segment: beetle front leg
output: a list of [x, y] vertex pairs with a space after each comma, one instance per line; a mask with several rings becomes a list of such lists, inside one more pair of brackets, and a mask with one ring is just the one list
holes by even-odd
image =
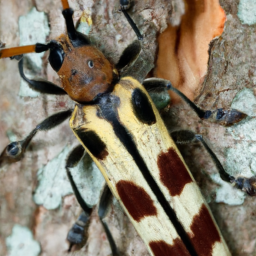
[[126, 47], [122, 53], [122, 54], [117, 64], [115, 65], [118, 70], [121, 70], [128, 66], [131, 66], [133, 63], [138, 57], [141, 51], [141, 43], [137, 40], [136, 40]]
[[46, 80], [41, 80], [43, 79], [38, 80], [32, 79], [33, 80], [28, 79], [24, 73], [23, 68], [23, 57], [19, 62], [18, 66], [20, 75], [28, 84], [31, 89], [40, 93], [46, 94], [59, 95], [65, 95], [66, 93], [62, 88]]
[[69, 110], [64, 111], [54, 114], [51, 116], [47, 118], [36, 126], [29, 134], [26, 138], [20, 141], [11, 142], [11, 143], [7, 145], [5, 149], [2, 152], [0, 156], [0, 167], [1, 167], [6, 164], [10, 164], [18, 161], [22, 159], [23, 158], [27, 148], [29, 144], [38, 131], [46, 131], [51, 129], [57, 126], [67, 119], [71, 114], [73, 110], [69, 109]]
[[[71, 152], [67, 160], [66, 167], [67, 175], [70, 181], [73, 190], [78, 202], [83, 210], [75, 224], [73, 225], [68, 234], [67, 239], [70, 243], [69, 252], [74, 245], [78, 245], [87, 239], [85, 238], [86, 228], [88, 228], [89, 220], [90, 222], [90, 217], [92, 210], [87, 204], [82, 197], [75, 183], [71, 174], [70, 169], [76, 166], [82, 158], [84, 154], [84, 149], [80, 144]], [[107, 224], [104, 220], [105, 215], [106, 217], [107, 210], [112, 200], [112, 194], [109, 189], [107, 185], [103, 189], [100, 200], [98, 208], [98, 214], [103, 227], [110, 245], [112, 253], [112, 256], [119, 256], [118, 250], [112, 235], [109, 229]]]
[[226, 110], [222, 108], [216, 110], [210, 111], [212, 110], [204, 110], [200, 108], [193, 102], [188, 98], [181, 92], [179, 90], [172, 86], [171, 82], [167, 80], [156, 78], [149, 78], [151, 79], [146, 79], [143, 83], [146, 89], [149, 88], [155, 87], [164, 88], [164, 86], [168, 90], [172, 91], [178, 95], [193, 109], [200, 119], [205, 120], [225, 126], [231, 126], [236, 123], [240, 122], [242, 120], [247, 116], [246, 114], [235, 109], [226, 109]]

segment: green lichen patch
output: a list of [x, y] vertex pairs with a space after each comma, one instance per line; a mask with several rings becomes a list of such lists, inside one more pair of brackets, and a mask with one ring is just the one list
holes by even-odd
[[238, 124], [231, 127], [227, 128], [227, 132], [232, 135], [232, 138], [236, 141], [233, 147], [227, 148], [226, 153], [226, 162], [225, 166], [227, 171], [234, 176], [241, 176], [250, 177], [256, 174], [256, 124], [256, 98], [252, 89], [245, 88], [238, 93], [237, 94], [232, 103], [231, 107], [239, 110], [245, 113], [249, 116], [245, 120]]
[[227, 157], [225, 167], [228, 173], [236, 177], [238, 176], [251, 177], [255, 175], [256, 173], [256, 144], [244, 141], [236, 145], [236, 147], [228, 148], [226, 153]]
[[238, 14], [237, 14], [240, 20], [243, 24], [246, 24], [251, 25], [256, 24], [256, 1], [254, 0], [240, 0], [238, 7]]
[[[51, 210], [55, 209], [61, 206], [62, 197], [73, 193], [70, 183], [67, 176], [65, 166], [67, 157], [71, 150], [72, 149], [68, 146], [63, 149], [63, 151], [53, 159], [45, 166], [41, 168], [38, 172], [38, 186], [35, 191], [34, 198], [35, 203], [39, 205], [43, 205], [46, 209]], [[105, 183], [105, 181], [101, 173], [95, 164], [94, 164], [87, 153], [84, 157], [76, 167], [70, 169], [73, 178], [75, 182], [77, 187], [86, 203], [92, 206], [98, 202], [101, 190]]]
[[81, 160], [77, 167], [70, 169], [71, 173], [80, 193], [87, 204], [91, 206], [95, 205], [98, 203], [101, 191], [102, 190], [105, 183], [105, 179], [96, 165], [91, 159], [88, 154], [85, 154], [84, 158]]
[[65, 165], [65, 161], [67, 157], [71, 147], [66, 146], [62, 151], [62, 152], [53, 159], [46, 165], [39, 170], [37, 175], [38, 179], [38, 186], [35, 191], [34, 198], [35, 203], [39, 205], [43, 205], [46, 209], [51, 210], [58, 208], [61, 204], [62, 200], [62, 197], [72, 193], [73, 192], [66, 173]]
[[251, 117], [255, 117], [256, 115], [256, 97], [255, 97], [253, 89], [244, 88], [236, 94], [235, 98], [233, 99], [231, 107], [235, 109], [239, 110], [244, 113]]
[[214, 182], [220, 185], [220, 186], [217, 190], [216, 188], [216, 193], [215, 202], [220, 203], [224, 203], [230, 205], [239, 205], [243, 204], [244, 200], [246, 196], [245, 193], [232, 187], [229, 183], [223, 181], [218, 174], [215, 174], [211, 175], [211, 177]]
[[11, 256], [37, 256], [39, 255], [41, 250], [40, 247], [39, 243], [33, 239], [32, 231], [25, 227], [16, 224], [13, 228], [12, 230], [12, 234], [8, 237], [6, 239], [6, 243], [8, 250], [8, 255]]

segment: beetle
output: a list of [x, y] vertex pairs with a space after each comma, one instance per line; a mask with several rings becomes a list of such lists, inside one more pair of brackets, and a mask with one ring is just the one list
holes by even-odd
[[[69, 84], [71, 80], [82, 79], [79, 77], [79, 73], [76, 69], [73, 71], [69, 69], [60, 74], [61, 79], [63, 79], [64, 88], [69, 94], [78, 104], [71, 120], [71, 125], [79, 139], [82, 143], [87, 145], [86, 148], [89, 148], [92, 153], [92, 157], [103, 160], [108, 152], [106, 152], [104, 143], [93, 132], [88, 134], [81, 134], [81, 132], [78, 128], [77, 123], [83, 125], [80, 119], [83, 115], [83, 111], [87, 111], [83, 105], [87, 106], [86, 102], [94, 101], [100, 108], [101, 113], [97, 113], [98, 120], [104, 119], [107, 121], [114, 123], [113, 126], [116, 134], [123, 129], [113, 116], [108, 116], [109, 114], [113, 115], [115, 111], [110, 108], [118, 107], [120, 103], [115, 97], [106, 99], [104, 95], [108, 87], [104, 87], [105, 85], [95, 92], [93, 88], [89, 91], [88, 98], [84, 99], [83, 95], [79, 94], [75, 91], [73, 91]], [[68, 44], [64, 37], [60, 39], [60, 43], [52, 42], [47, 45], [37, 45], [34, 49], [37, 51], [44, 51], [49, 48], [51, 52], [49, 60], [55, 70], [61, 72], [63, 62], [65, 61], [64, 54], [67, 54], [69, 48], [74, 47], [73, 51], [75, 52], [75, 48], [85, 44], [86, 45], [90, 43], [83, 37], [82, 37], [74, 31], [73, 27], [69, 23], [71, 20], [68, 8], [67, 11], [64, 15], [66, 19], [71, 44]], [[151, 113], [147, 116], [144, 106], [146, 106], [150, 109], [152, 108], [152, 103], [148, 98], [144, 96], [145, 92], [136, 81], [131, 78], [125, 79], [124, 77], [124, 82], [129, 84], [127, 88], [131, 87], [136, 92], [128, 98], [132, 98], [133, 104], [136, 105], [134, 110], [138, 119], [149, 126], [154, 120], [153, 116], [158, 114], [155, 109], [148, 111]], [[11, 163], [12, 158], [7, 158], [5, 154], [13, 155], [14, 157], [18, 156], [18, 161], [21, 156], [19, 153], [25, 149], [27, 144], [36, 131], [33, 131], [28, 139], [20, 143], [14, 143], [8, 146], [6, 151], [3, 154], [1, 159]], [[144, 84], [146, 88], [152, 89], [153, 83], [157, 84], [157, 89], [164, 90], [169, 89], [173, 89], [167, 81], [147, 80]], [[26, 78], [26, 77], [22, 72], [22, 62], [20, 62], [20, 71], [24, 79], [25, 79], [29, 82], [31, 86], [38, 86], [40, 90], [44, 91], [43, 83], [40, 84]], [[57, 122], [53, 123], [54, 126], [71, 114], [69, 111], [64, 112], [51, 118], [53, 119], [57, 118]], [[140, 50], [139, 46], [136, 42], [129, 47], [131, 48], [127, 48], [126, 53], [130, 53], [135, 51], [135, 56]], [[37, 130], [49, 129], [51, 125], [47, 121], [41, 123], [37, 126]], [[123, 67], [123, 60], [126, 63], [130, 61], [124, 53], [117, 65], [121, 70]], [[110, 71], [106, 76], [108, 79], [111, 75], [111, 81], [115, 81], [119, 78], [116, 78], [117, 73], [115, 69], [113, 69], [113, 75]], [[90, 69], [93, 69], [97, 63], [90, 59], [88, 59], [87, 64]], [[138, 165], [141, 164], [141, 168], [145, 168], [138, 154], [133, 156], [136, 160]], [[90, 142], [91, 137], [98, 142], [100, 149], [94, 148], [94, 144]], [[130, 147], [136, 152], [136, 150], [130, 139], [125, 138]], [[63, 93], [60, 89], [52, 85], [56, 93]], [[104, 60], [102, 65], [108, 66], [107, 71], [111, 70], [108, 63]], [[103, 81], [100, 78], [104, 79], [105, 69], [103, 73], [99, 78], [99, 84]], [[149, 178], [148, 182], [151, 182], [151, 186], [155, 186], [153, 181]], [[99, 91], [104, 96], [97, 98]], [[140, 104], [141, 100], [145, 102], [141, 108]], [[101, 54], [95, 49], [94, 51], [103, 58]], [[68, 78], [65, 77], [69, 71], [71, 72]], [[123, 189], [121, 185], [119, 197]], [[192, 251], [194, 250], [190, 249], [190, 254], [194, 255]], [[7, 51], [2, 51], [2, 57], [6, 52]], [[66, 68], [69, 67], [69, 64], [65, 64]], [[112, 102], [111, 103], [108, 109], [108, 102]], [[109, 80], [107, 84], [111, 87]], [[136, 185], [131, 187], [136, 189]], [[99, 130], [97, 134], [101, 134]], [[180, 156], [175, 158], [180, 159]], [[72, 68], [76, 63], [74, 62]], [[121, 141], [121, 134], [119, 138]], [[64, 47], [67, 47], [64, 51]], [[124, 94], [128, 94], [125, 91]], [[159, 198], [163, 198], [160, 195]], [[89, 129], [85, 127], [84, 129]]]

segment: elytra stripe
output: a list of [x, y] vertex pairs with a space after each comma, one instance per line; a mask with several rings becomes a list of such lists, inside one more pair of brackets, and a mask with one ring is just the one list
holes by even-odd
[[217, 229], [207, 208], [204, 204], [203, 204], [198, 215], [195, 216], [191, 225], [191, 229], [193, 233], [193, 235], [191, 235], [191, 241], [199, 255], [207, 256], [211, 256], [212, 254], [213, 246], [215, 242], [221, 242], [221, 238]]
[[185, 185], [193, 181], [190, 176], [184, 164], [177, 153], [176, 152], [173, 148], [169, 148], [167, 153], [162, 152], [158, 157], [157, 163], [160, 171], [160, 179], [163, 184], [167, 187], [171, 196], [176, 196], [181, 194], [183, 189]]
[[163, 209], [172, 223], [176, 230], [178, 234], [181, 238], [187, 249], [190, 252], [191, 256], [197, 256], [197, 254], [188, 236], [188, 235], [179, 221], [174, 210], [173, 210], [155, 181], [150, 172], [142, 157], [139, 152], [133, 139], [129, 132], [126, 129], [119, 121], [118, 113], [117, 109], [121, 100], [117, 96], [106, 94], [99, 98], [97, 103], [99, 107], [98, 116], [101, 118], [103, 118], [112, 124], [114, 132], [119, 139], [123, 144], [136, 163], [142, 174], [156, 196]]
[[168, 244], [164, 241], [153, 241], [149, 243], [149, 245], [155, 256], [191, 256], [182, 242], [179, 238], [175, 238], [177, 239], [174, 239], [174, 244], [172, 245]]
[[157, 214], [157, 209], [155, 208], [153, 200], [150, 197], [145, 190], [134, 183], [128, 181], [122, 180], [116, 184], [117, 191], [123, 203], [134, 220], [138, 222], [143, 218], [147, 216], [156, 216]]

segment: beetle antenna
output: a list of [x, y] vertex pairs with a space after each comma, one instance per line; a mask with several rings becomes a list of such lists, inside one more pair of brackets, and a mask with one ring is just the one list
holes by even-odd
[[8, 48], [0, 49], [0, 58], [4, 58], [16, 56], [28, 53], [34, 53], [32, 52], [39, 53], [49, 50], [52, 46], [52, 42], [48, 43], [50, 44], [44, 45], [46, 44], [37, 43], [34, 45], [21, 46], [17, 47]]
[[143, 37], [139, 30], [137, 26], [130, 16], [127, 12], [126, 10], [121, 9], [121, 10], [123, 13], [125, 17], [134, 31], [138, 39], [139, 40], [143, 40]]
[[69, 5], [68, 0], [61, 0], [64, 11], [65, 9], [69, 9], [70, 8]]

